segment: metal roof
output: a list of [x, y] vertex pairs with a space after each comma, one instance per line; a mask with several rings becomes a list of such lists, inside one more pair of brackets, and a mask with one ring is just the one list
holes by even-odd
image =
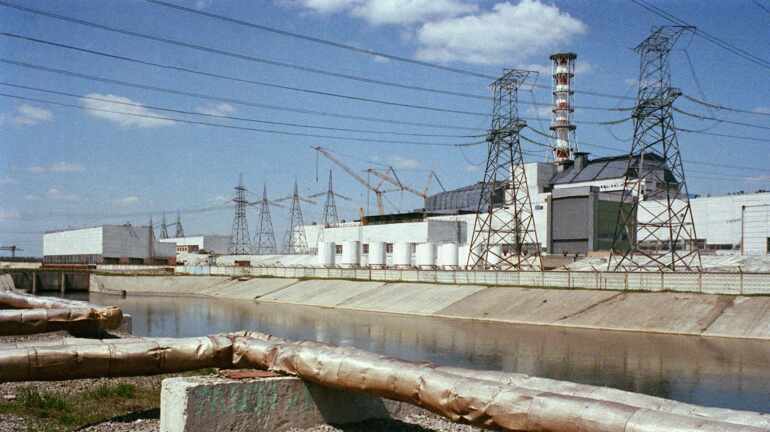
[[[605, 157], [586, 161], [585, 165], [579, 170], [574, 164], [563, 171], [556, 173], [550, 180], [551, 185], [569, 184], [587, 182], [609, 179], [621, 178], [625, 177], [629, 159], [628, 155], [621, 156]], [[650, 170], [665, 168], [667, 178], [672, 179], [670, 172], [663, 159], [656, 154], [648, 153], [644, 157], [645, 165], [645, 169]], [[640, 156], [634, 156], [635, 160]]]

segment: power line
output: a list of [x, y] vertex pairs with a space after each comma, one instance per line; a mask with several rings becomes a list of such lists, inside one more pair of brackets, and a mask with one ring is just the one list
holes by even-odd
[[[489, 100], [488, 96], [407, 84], [342, 73], [284, 62], [250, 55], [236, 53], [219, 49], [147, 34], [129, 30], [112, 27], [94, 22], [66, 16], [25, 6], [15, 4], [0, 0], [0, 5], [22, 11], [50, 18], [116, 33], [196, 50], [279, 67], [289, 68], [306, 72], [324, 75], [372, 84], [394, 87], [403, 89], [485, 100]], [[634, 100], [632, 98], [595, 91], [585, 90], [575, 90], [576, 93], [599, 97], [626, 100]], [[550, 86], [542, 85], [537, 85], [533, 87], [550, 90]], [[384, 57], [388, 54], [369, 54]], [[482, 76], [488, 79], [497, 79], [492, 76]], [[351, 47], [365, 52], [369, 50]], [[420, 62], [412, 59], [405, 59], [411, 62]], [[441, 65], [434, 65], [441, 68], [445, 67]]]
[[366, 121], [415, 126], [464, 130], [478, 130], [473, 128], [444, 124], [414, 122], [386, 119], [374, 117], [340, 114], [335, 113], [259, 103], [237, 99], [171, 89], [119, 80], [91, 75], [60, 69], [0, 58], [0, 63], [4, 63], [37, 70], [89, 80], [130, 87], [192, 97], [266, 109], [292, 112], [304, 114]]
[[214, 48], [166, 38], [108, 26], [80, 19], [19, 5], [13, 4], [0, 0], [0, 5], [42, 16], [111, 32], [195, 50], [273, 66], [293, 69], [305, 72], [335, 77], [367, 83], [418, 91], [488, 100], [488, 96], [479, 95], [425, 87], [400, 83], [341, 73], [254, 56], [227, 51]]
[[281, 35], [339, 48], [372, 56], [377, 56], [393, 60], [427, 67], [474, 77], [494, 80], [497, 78], [490, 75], [413, 59], [341, 43], [312, 36], [305, 35], [264, 25], [215, 14], [207, 12], [157, 0], [144, 0], [150, 3], [170, 8], [244, 26]]
[[754, 3], [760, 8], [769, 14], [770, 14], [770, 7], [764, 5], [758, 0], [753, 0]]
[[681, 95], [690, 101], [701, 105], [719, 110], [728, 111], [739, 113], [749, 114], [765, 116], [770, 116], [770, 112], [766, 112], [729, 107], [716, 103], [698, 99], [686, 94]]
[[477, 138], [485, 136], [483, 135], [468, 135], [434, 134], [413, 133], [389, 131], [365, 129], [330, 127], [318, 125], [274, 121], [266, 120], [222, 114], [214, 114], [184, 110], [145, 104], [127, 102], [91, 96], [29, 86], [8, 82], [0, 81], [0, 85], [10, 87], [64, 96], [73, 97], [83, 100], [92, 100], [117, 105], [121, 105], [175, 113], [221, 119], [260, 123], [273, 125], [346, 132], [374, 134], [384, 134], [400, 136], [426, 137], [449, 138]]
[[[702, 30], [695, 28], [694, 33], [704, 39], [719, 47], [728, 51], [735, 55], [751, 62], [765, 68], [770, 69], [770, 61], [760, 58], [749, 52], [725, 41]], [[634, 3], [656, 15], [657, 15], [677, 25], [695, 27], [660, 8], [650, 4], [644, 0], [630, 0]]]
[[728, 124], [732, 124], [746, 127], [770, 130], [770, 126], [764, 126], [748, 123], [729, 120], [714, 117], [691, 113], [688, 112], [675, 107], [674, 106], [673, 110], [683, 115], [702, 120], [712, 120]]
[[680, 132], [696, 134], [728, 138], [751, 141], [760, 142], [770, 143], [770, 139], [746, 136], [708, 132], [699, 131], [695, 130], [678, 127], [676, 127], [675, 130]]
[[[55, 42], [7, 32], [0, 32], [0, 36], [3, 36], [45, 45], [72, 50], [88, 54], [159, 68], [226, 80], [236, 82], [297, 92], [371, 103], [381, 104], [400, 107], [420, 109], [461, 114], [479, 115], [479, 112], [471, 112], [440, 107], [425, 106], [343, 94], [327, 91], [291, 86], [269, 82], [235, 77], [216, 73], [203, 71], [191, 68], [159, 63], [126, 56]], [[576, 109], [596, 111], [631, 111], [634, 107], [600, 107], [583, 105], [585, 106], [575, 106]], [[524, 103], [536, 106], [550, 107], [550, 104], [533, 101]], [[485, 100], [490, 98], [468, 94], [468, 96]]]
[[360, 142], [396, 144], [404, 144], [424, 146], [454, 147], [464, 145], [472, 145], [477, 143], [448, 144], [446, 143], [431, 143], [411, 141], [393, 140], [387, 140], [372, 138], [361, 138], [337, 136], [293, 132], [228, 125], [190, 120], [161, 116], [149, 115], [117, 111], [91, 107], [86, 107], [47, 100], [3, 93], [0, 93], [0, 96], [22, 100], [88, 111], [96, 111], [123, 115], [135, 117], [198, 125], [255, 132], [281, 135], [305, 137], [329, 139]]

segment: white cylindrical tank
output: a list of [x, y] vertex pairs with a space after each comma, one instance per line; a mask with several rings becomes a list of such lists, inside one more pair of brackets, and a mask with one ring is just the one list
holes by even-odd
[[416, 263], [417, 267], [422, 268], [431, 268], [435, 267], [436, 263], [436, 245], [433, 243], [418, 243], [416, 249]]
[[370, 242], [368, 248], [368, 266], [377, 267], [384, 267], [386, 264], [386, 257], [385, 242]]
[[342, 255], [341, 264], [346, 267], [358, 267], [360, 264], [360, 241], [344, 241], [342, 247]]
[[487, 255], [488, 266], [494, 266], [496, 265], [503, 260], [501, 258], [502, 256], [502, 245], [491, 245], [489, 248], [489, 252]]
[[443, 243], [438, 246], [438, 266], [442, 268], [454, 269], [458, 267], [459, 263], [459, 251], [457, 243]]
[[412, 243], [408, 242], [401, 242], [393, 244], [393, 266], [400, 268], [411, 267]]
[[318, 242], [318, 251], [317, 255], [318, 259], [318, 265], [324, 267], [332, 267], [335, 265], [336, 251], [336, 244], [333, 242]]

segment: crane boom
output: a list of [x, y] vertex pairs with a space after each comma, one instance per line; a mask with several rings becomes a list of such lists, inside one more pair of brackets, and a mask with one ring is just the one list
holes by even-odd
[[329, 151], [317, 145], [314, 149], [342, 169], [359, 183], [369, 190], [373, 191], [375, 194], [379, 215], [384, 215], [383, 191], [378, 188], [373, 186], [352, 169], [333, 156]]
[[369, 172], [379, 178], [399, 188], [403, 191], [407, 191], [416, 195], [424, 199], [426, 199], [428, 196], [426, 192], [422, 192], [402, 183], [395, 174], [395, 172], [391, 166], [388, 170], [394, 173], [395, 179], [394, 177], [378, 171], [370, 167]]

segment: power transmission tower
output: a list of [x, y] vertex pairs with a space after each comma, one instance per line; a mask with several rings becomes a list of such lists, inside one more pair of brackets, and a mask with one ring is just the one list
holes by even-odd
[[329, 176], [328, 189], [326, 195], [326, 199], [323, 212], [322, 221], [323, 227], [328, 227], [333, 225], [337, 225], [339, 222], [338, 214], [335, 199], [335, 193], [333, 189], [333, 185], [332, 170], [329, 170]]
[[234, 254], [247, 254], [251, 253], [251, 246], [246, 213], [246, 209], [249, 203], [246, 198], [246, 189], [243, 184], [243, 177], [241, 173], [239, 177], [239, 182], [235, 189], [235, 196], [233, 200], [235, 204], [235, 212], [232, 226], [231, 243], [229, 249], [229, 253]]
[[152, 217], [150, 217], [148, 231], [149, 229], [148, 236], [148, 253], [150, 264], [154, 264], [155, 252], [155, 237], [153, 221]]
[[163, 213], [162, 217], [160, 234], [159, 238], [162, 239], [167, 239], [169, 238], [168, 231], [168, 227], [165, 213]]
[[628, 161], [621, 204], [619, 208], [611, 255], [608, 267], [615, 270], [692, 270], [701, 267], [701, 262], [681, 157], [672, 114], [672, 104], [681, 93], [678, 89], [672, 88], [669, 55], [674, 45], [684, 32], [693, 31], [694, 27], [665, 26], [656, 28], [635, 50], [641, 57], [641, 62], [637, 103], [634, 113], [634, 135]]
[[270, 207], [271, 203], [268, 199], [266, 186], [264, 184], [262, 200], [260, 201], [259, 216], [259, 221], [257, 225], [257, 229], [254, 240], [255, 253], [258, 255], [269, 255], [276, 254], [277, 250], [275, 236], [271, 218]]
[[290, 210], [290, 223], [286, 233], [285, 242], [285, 246], [286, 254], [308, 254], [308, 246], [304, 230], [304, 224], [302, 215], [300, 202], [302, 198], [299, 195], [297, 182], [295, 181]]
[[492, 125], [488, 135], [488, 156], [467, 264], [469, 268], [476, 269], [494, 268], [517, 271], [542, 269], [542, 263], [526, 176], [519, 134], [526, 124], [518, 115], [518, 90], [533, 72], [511, 69], [491, 85], [494, 100]]
[[184, 231], [181, 220], [181, 211], [177, 210], [177, 218], [175, 224], [176, 225], [175, 236], [177, 238], [181, 238], [185, 236]]

